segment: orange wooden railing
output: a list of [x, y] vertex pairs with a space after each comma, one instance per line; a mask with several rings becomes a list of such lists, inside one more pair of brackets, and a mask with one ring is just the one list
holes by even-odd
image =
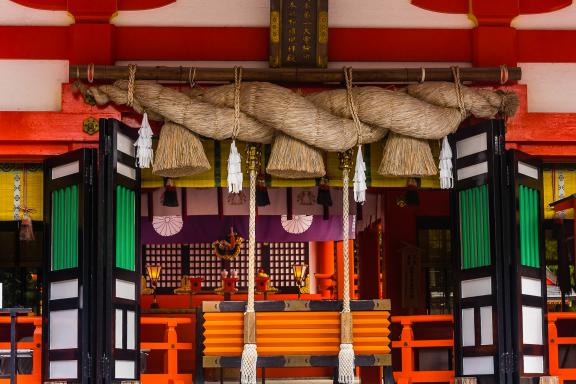
[[576, 329], [576, 313], [572, 312], [552, 312], [548, 314], [548, 330], [549, 352], [549, 370], [551, 376], [558, 376], [561, 384], [566, 380], [576, 380], [576, 368], [562, 368], [559, 359], [559, 345], [576, 345], [576, 337], [559, 337], [557, 323], [558, 320], [567, 320], [571, 321], [571, 325], [570, 329]]
[[447, 339], [425, 340], [419, 339], [415, 339], [413, 328], [414, 324], [435, 323], [449, 323], [451, 326], [454, 318], [450, 315], [420, 315], [416, 316], [393, 316], [392, 323], [400, 324], [402, 328], [400, 336], [400, 340], [392, 341], [392, 349], [401, 349], [401, 371], [394, 371], [394, 379], [398, 384], [419, 383], [448, 382], [452, 383], [454, 380], [454, 370], [449, 370], [425, 371], [416, 370], [417, 348], [434, 348], [453, 349], [454, 343], [453, 336]]
[[[453, 338], [439, 339], [415, 339], [413, 327], [416, 325], [425, 326], [425, 324], [444, 323], [452, 324], [454, 318], [450, 315], [420, 315], [416, 316], [397, 316], [392, 318], [392, 322], [401, 326], [400, 339], [392, 341], [392, 348], [401, 351], [401, 370], [394, 372], [394, 378], [398, 384], [403, 384], [425, 382], [454, 382], [454, 370], [422, 371], [416, 369], [417, 348], [453, 348], [454, 343]], [[160, 317], [144, 316], [140, 319], [142, 325], [164, 326], [164, 336], [163, 341], [157, 342], [142, 341], [141, 349], [153, 351], [160, 350], [166, 353], [163, 372], [156, 374], [142, 374], [141, 379], [144, 384], [167, 384], [171, 383], [192, 384], [193, 376], [189, 373], [184, 374], [179, 373], [178, 360], [178, 350], [195, 350], [194, 342], [179, 342], [177, 328], [180, 324], [192, 326], [194, 321], [193, 317]], [[576, 313], [564, 313], [548, 313], [549, 368], [551, 376], [558, 376], [561, 384], [567, 380], [576, 380], [576, 368], [562, 368], [559, 359], [559, 345], [576, 345], [576, 337], [570, 336], [558, 336], [557, 321], [573, 321], [576, 325]], [[17, 342], [17, 350], [31, 350], [33, 362], [31, 374], [18, 374], [18, 384], [41, 384], [42, 323], [41, 317], [29, 316], [17, 316], [17, 324], [32, 324], [34, 328], [32, 341]], [[0, 317], [0, 326], [10, 326], [10, 317]], [[0, 342], [0, 350], [10, 350], [10, 342]], [[9, 379], [0, 379], [0, 384], [9, 384]]]
[[[16, 381], [20, 384], [37, 384], [41, 383], [41, 369], [42, 347], [42, 321], [41, 317], [23, 316], [17, 316], [17, 324], [31, 324], [34, 326], [33, 337], [33, 341], [26, 341], [18, 342], [16, 346], [17, 350], [32, 350], [32, 370], [31, 374], [19, 374]], [[0, 326], [5, 325], [9, 327], [11, 319], [7, 316], [0, 316]], [[10, 350], [10, 341], [5, 342], [0, 342], [0, 350]], [[10, 379], [0, 379], [1, 384], [9, 383]]]
[[175, 383], [182, 384], [192, 384], [193, 377], [191, 373], [184, 374], [180, 373], [178, 365], [178, 351], [183, 350], [195, 350], [193, 343], [181, 342], [178, 341], [177, 327], [180, 325], [192, 325], [194, 320], [190, 317], [143, 317], [141, 319], [141, 325], [162, 325], [165, 327], [164, 340], [161, 342], [141, 342], [141, 349], [153, 351], [156, 350], [166, 351], [166, 354], [163, 372], [158, 374], [142, 374], [141, 379], [142, 383], [157, 384], [171, 384]]

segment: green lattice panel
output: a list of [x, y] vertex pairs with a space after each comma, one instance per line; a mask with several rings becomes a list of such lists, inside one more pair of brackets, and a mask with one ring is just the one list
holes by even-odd
[[539, 268], [540, 266], [539, 247], [538, 224], [539, 194], [537, 190], [521, 185], [519, 185], [519, 200], [520, 210], [519, 214], [520, 220], [520, 243], [521, 265]]
[[116, 267], [133, 271], [135, 270], [135, 192], [123, 186], [118, 186], [116, 190], [117, 211], [116, 212]]
[[487, 189], [487, 185], [483, 185], [465, 190], [459, 192], [461, 249], [461, 261], [462, 269], [467, 269], [481, 267], [490, 265], [490, 241], [489, 218], [489, 209]]
[[52, 192], [52, 229], [51, 233], [52, 255], [52, 269], [53, 271], [78, 267], [78, 186], [72, 185]]

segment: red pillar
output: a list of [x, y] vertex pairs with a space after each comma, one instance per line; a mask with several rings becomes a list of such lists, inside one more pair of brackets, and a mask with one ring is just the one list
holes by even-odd
[[318, 293], [322, 295], [322, 299], [331, 299], [333, 292], [335, 283], [334, 278], [334, 241], [319, 241], [314, 243], [316, 254], [316, 271], [315, 276], [318, 289]]
[[[380, 233], [381, 227], [379, 222], [375, 222], [357, 235], [358, 264], [359, 298], [364, 300], [377, 299], [381, 298], [380, 285], [380, 276], [381, 272], [380, 259]], [[378, 383], [382, 377], [382, 372], [380, 367], [360, 367], [360, 381], [363, 383]]]

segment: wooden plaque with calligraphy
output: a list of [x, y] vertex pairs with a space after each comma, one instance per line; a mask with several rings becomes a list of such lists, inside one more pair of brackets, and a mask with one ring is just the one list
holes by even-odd
[[270, 67], [276, 68], [281, 67], [312, 67], [325, 68], [328, 62], [327, 53], [328, 31], [328, 0], [271, 0], [270, 15], [270, 54], [269, 61]]

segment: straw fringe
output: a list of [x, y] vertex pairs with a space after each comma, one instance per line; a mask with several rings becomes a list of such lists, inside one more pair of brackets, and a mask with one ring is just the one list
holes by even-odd
[[278, 177], [291, 179], [308, 178], [315, 178], [324, 176], [326, 173], [322, 153], [318, 150], [286, 135], [282, 134], [278, 134], [275, 139], [272, 147], [269, 161], [266, 170], [268, 174]]
[[387, 176], [427, 176], [436, 175], [438, 171], [428, 142], [426, 140], [418, 139], [401, 135], [395, 133], [391, 133], [388, 138], [384, 147], [383, 157], [377, 173]]
[[191, 176], [209, 170], [211, 167], [204, 150], [200, 138], [195, 133], [179, 125], [172, 122], [166, 122], [162, 128], [158, 145], [155, 153], [155, 157], [153, 167], [153, 174], [160, 176], [173, 178], [178, 177]]

